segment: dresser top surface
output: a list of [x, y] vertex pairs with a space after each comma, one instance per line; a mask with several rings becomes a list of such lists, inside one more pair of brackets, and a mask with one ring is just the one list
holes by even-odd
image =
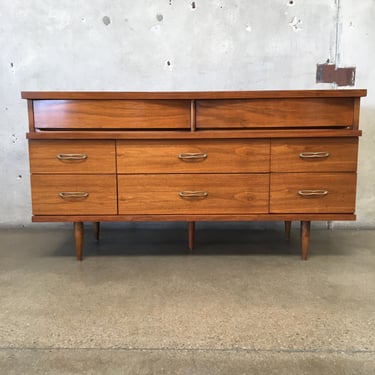
[[200, 100], [205, 99], [239, 99], [294, 98], [357, 97], [363, 97], [367, 95], [367, 89], [349, 89], [331, 90], [326, 89], [322, 90], [294, 90], [240, 91], [178, 91], [172, 92], [168, 91], [158, 92], [132, 92], [110, 91], [23, 91], [21, 94], [22, 99], [45, 100], [119, 100], [124, 99], [133, 100], [142, 99], [140, 100], [151, 99], [172, 99], [189, 100], [196, 99]]

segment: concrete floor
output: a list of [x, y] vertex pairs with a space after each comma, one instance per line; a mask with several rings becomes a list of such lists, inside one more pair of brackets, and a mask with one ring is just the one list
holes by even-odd
[[0, 229], [0, 374], [289, 374], [341, 374], [375, 374], [375, 231], [333, 230], [313, 229], [308, 262], [299, 261], [298, 230], [294, 228], [290, 244], [284, 240], [282, 228], [257, 229], [251, 223], [246, 226], [227, 225], [198, 227], [195, 256], [187, 255], [186, 232], [181, 226], [143, 227], [139, 225], [103, 226], [101, 241], [96, 243], [89, 225], [85, 239], [83, 262], [77, 262], [74, 257], [72, 234], [70, 230], [36, 226], [25, 229]]

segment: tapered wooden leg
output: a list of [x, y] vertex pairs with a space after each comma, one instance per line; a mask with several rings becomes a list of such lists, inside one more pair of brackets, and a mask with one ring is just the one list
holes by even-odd
[[310, 239], [310, 230], [311, 222], [309, 221], [301, 221], [301, 259], [303, 260], [307, 260], [308, 256], [309, 243]]
[[83, 222], [75, 222], [74, 225], [74, 233], [76, 252], [76, 256], [77, 260], [82, 260], [83, 246], [83, 236], [84, 232], [83, 227]]
[[188, 222], [188, 244], [190, 251], [192, 251], [194, 247], [195, 243], [195, 222]]
[[285, 235], [287, 240], [290, 240], [291, 230], [291, 226], [292, 222], [290, 221], [285, 221]]
[[100, 222], [95, 222], [93, 223], [94, 227], [94, 235], [96, 240], [98, 241], [100, 236]]

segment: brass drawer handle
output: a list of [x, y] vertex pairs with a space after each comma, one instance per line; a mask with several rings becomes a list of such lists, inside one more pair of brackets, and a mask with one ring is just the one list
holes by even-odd
[[322, 196], [326, 196], [328, 193], [328, 191], [327, 190], [300, 190], [299, 189], [298, 194], [303, 197]]
[[198, 198], [202, 199], [207, 197], [208, 196], [208, 192], [202, 191], [182, 191], [178, 193], [181, 198]]
[[87, 159], [87, 155], [85, 154], [57, 154], [56, 157], [58, 160], [65, 161], [81, 161]]
[[325, 158], [329, 157], [330, 153], [328, 152], [303, 152], [299, 154], [300, 158], [304, 159], [321, 158]]
[[62, 199], [69, 200], [81, 200], [86, 198], [90, 195], [89, 194], [88, 192], [60, 192], [59, 195]]
[[185, 161], [194, 160], [198, 160], [205, 159], [209, 156], [205, 153], [182, 153], [178, 155], [178, 157], [179, 159]]

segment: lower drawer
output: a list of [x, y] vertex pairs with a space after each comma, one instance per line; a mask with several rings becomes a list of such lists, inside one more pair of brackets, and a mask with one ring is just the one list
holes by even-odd
[[231, 214], [264, 213], [268, 212], [268, 197], [269, 175], [265, 174], [169, 174], [165, 175], [118, 175], [119, 214]]
[[116, 181], [115, 175], [31, 175], [32, 199], [33, 215], [78, 215], [107, 214], [117, 214]]
[[355, 209], [356, 183], [356, 173], [271, 173], [270, 196], [270, 213], [354, 213]]

